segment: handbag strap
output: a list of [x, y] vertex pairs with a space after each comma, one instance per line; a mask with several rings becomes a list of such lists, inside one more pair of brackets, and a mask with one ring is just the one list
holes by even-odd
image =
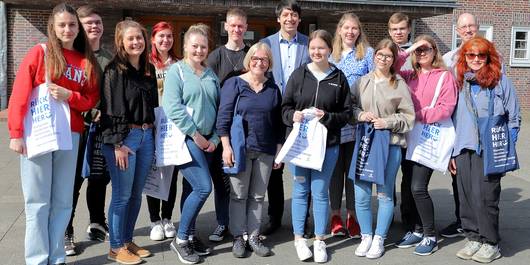
[[444, 79], [447, 72], [448, 71], [444, 71], [440, 77], [437, 84], [433, 98], [430, 105], [430, 108], [434, 108], [435, 105], [440, 93], [442, 84], [443, 84]]
[[[241, 95], [241, 89], [238, 81], [237, 88], [238, 92], [236, 102], [234, 108], [233, 117], [236, 116], [239, 103], [239, 102]], [[237, 77], [240, 78], [242, 77]]]
[[45, 77], [45, 83], [48, 84], [50, 83], [49, 76], [49, 74], [46, 67], [46, 63], [47, 59], [46, 61], [47, 49], [46, 44], [42, 43], [40, 45], [42, 48], [44, 52], [43, 58], [44, 58]]

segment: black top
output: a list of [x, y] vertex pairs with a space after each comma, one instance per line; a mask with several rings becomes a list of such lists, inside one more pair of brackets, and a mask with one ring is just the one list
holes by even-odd
[[137, 70], [127, 62], [127, 70], [122, 73], [119, 71], [115, 62], [111, 62], [104, 71], [104, 82], [101, 94], [101, 124], [103, 131], [103, 142], [106, 144], [116, 144], [122, 142], [129, 132], [129, 124], [141, 125], [144, 123], [153, 123], [155, 120], [154, 108], [158, 106], [158, 100], [155, 70], [154, 66], [149, 64], [150, 76], [144, 76], [143, 69]]
[[229, 136], [236, 102], [239, 96], [239, 102], [237, 108], [237, 113], [243, 116], [243, 124], [245, 131], [246, 148], [255, 151], [275, 155], [277, 150], [277, 144], [283, 143], [284, 137], [284, 126], [281, 119], [281, 94], [279, 89], [272, 79], [268, 79], [263, 85], [263, 89], [256, 93], [245, 80], [238, 76], [227, 79], [221, 91], [221, 99], [217, 119], [216, 128], [219, 136]]
[[[352, 118], [351, 99], [348, 83], [346, 78], [342, 71], [333, 66], [333, 70], [329, 75], [319, 82], [307, 67], [306, 63], [295, 70], [291, 75], [287, 83], [282, 102], [282, 112], [283, 122], [288, 126], [287, 131], [288, 135], [292, 129], [293, 123], [293, 115], [296, 110], [301, 111], [307, 108], [315, 107], [326, 112], [320, 121], [328, 130], [327, 139], [327, 146], [340, 144], [341, 129]], [[316, 95], [318, 87], [318, 97]]]
[[224, 45], [217, 48], [210, 53], [207, 59], [207, 63], [212, 69], [217, 76], [221, 83], [221, 88], [226, 80], [231, 77], [237, 76], [243, 73], [244, 71], [243, 61], [247, 51], [250, 49], [247, 45], [241, 50], [236, 51], [227, 49]]

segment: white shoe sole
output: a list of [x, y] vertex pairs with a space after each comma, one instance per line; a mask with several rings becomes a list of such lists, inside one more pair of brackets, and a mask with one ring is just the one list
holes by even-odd
[[174, 238], [176, 236], [176, 232], [165, 232], [165, 238]]
[[366, 253], [366, 258], [371, 259], [376, 259], [382, 257], [384, 253], [384, 250], [383, 252], [375, 254]]

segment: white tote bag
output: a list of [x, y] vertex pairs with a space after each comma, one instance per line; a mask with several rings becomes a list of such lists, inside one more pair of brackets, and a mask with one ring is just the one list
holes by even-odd
[[327, 128], [319, 122], [319, 119], [313, 115], [304, 114], [304, 119], [302, 123], [296, 122], [293, 125], [293, 129], [283, 145], [275, 160], [276, 163], [284, 162], [288, 162], [301, 167], [321, 171], [326, 151]]
[[[50, 94], [48, 88], [49, 81], [47, 71], [45, 71], [45, 83], [41, 84], [33, 89], [31, 94], [27, 112], [24, 118], [24, 139], [27, 151], [27, 156], [29, 159], [58, 150], [72, 150], [72, 139], [70, 123], [70, 111], [69, 106], [66, 102], [55, 100]], [[46, 56], [46, 46], [41, 44], [44, 51], [44, 56]]]
[[[429, 124], [418, 122], [416, 122], [412, 130], [406, 135], [407, 141], [407, 148], [406, 159], [413, 161], [435, 170], [445, 173], [447, 169], [449, 161], [453, 148], [456, 136], [454, 126], [451, 118], [450, 117], [441, 121]], [[444, 78], [447, 72], [444, 72], [441, 76], [437, 84], [434, 96], [430, 105], [429, 108], [433, 108], [435, 105], [439, 95]]]
[[144, 194], [162, 200], [167, 201], [168, 199], [170, 189], [173, 176], [173, 173], [175, 166], [166, 166], [160, 167], [156, 166], [156, 158], [152, 165], [146, 180], [143, 191]]
[[[192, 161], [192, 158], [186, 145], [185, 141], [186, 135], [180, 131], [180, 129], [174, 124], [172, 120], [167, 118], [162, 107], [157, 107], [155, 110], [155, 125], [156, 129], [155, 138], [155, 154], [156, 166], [159, 167], [174, 165], [180, 165], [188, 163]], [[192, 108], [188, 108], [188, 113], [192, 112]]]

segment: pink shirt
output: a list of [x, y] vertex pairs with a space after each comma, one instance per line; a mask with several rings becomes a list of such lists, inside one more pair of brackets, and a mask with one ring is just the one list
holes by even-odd
[[[447, 118], [451, 117], [457, 102], [458, 89], [452, 73], [444, 69], [438, 68], [428, 72], [420, 73], [415, 77], [414, 75], [415, 71], [413, 70], [408, 70], [398, 71], [408, 85], [414, 106], [416, 116], [416, 120], [425, 123], [431, 123], [443, 120]], [[429, 108], [433, 98], [438, 81], [443, 72], [447, 72], [444, 79], [438, 98], [433, 108]], [[400, 69], [402, 64], [405, 62], [408, 56], [405, 52], [400, 52], [398, 60], [395, 66], [395, 69]]]

